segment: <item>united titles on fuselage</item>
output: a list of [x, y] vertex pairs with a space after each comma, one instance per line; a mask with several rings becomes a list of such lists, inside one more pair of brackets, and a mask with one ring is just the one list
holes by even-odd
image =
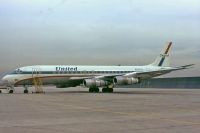
[[76, 67], [56, 67], [56, 71], [77, 71], [78, 68]]

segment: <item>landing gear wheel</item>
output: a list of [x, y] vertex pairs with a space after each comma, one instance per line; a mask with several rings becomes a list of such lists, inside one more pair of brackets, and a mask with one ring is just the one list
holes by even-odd
[[2, 90], [0, 90], [0, 93], [2, 93]]
[[25, 89], [24, 92], [26, 95], [28, 92], [28, 90]]
[[89, 89], [89, 92], [94, 92], [94, 90], [91, 86]]
[[107, 88], [102, 88], [102, 92], [104, 93], [107, 92]]
[[111, 93], [113, 92], [113, 88], [108, 88], [108, 92]]
[[94, 92], [98, 93], [99, 92], [99, 88], [97, 87], [96, 87]]
[[90, 87], [89, 90], [89, 92], [94, 92], [98, 93], [99, 92], [99, 88], [97, 87]]
[[9, 92], [11, 95], [14, 91], [15, 90], [9, 90]]
[[104, 93], [112, 93], [113, 92], [113, 88], [103, 88], [102, 91]]

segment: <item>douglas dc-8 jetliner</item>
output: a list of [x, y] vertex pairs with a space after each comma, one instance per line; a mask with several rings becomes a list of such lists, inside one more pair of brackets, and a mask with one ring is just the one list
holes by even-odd
[[89, 88], [89, 92], [99, 92], [99, 87], [102, 87], [102, 92], [113, 92], [113, 88], [117, 85], [128, 85], [141, 83], [143, 80], [148, 79], [168, 73], [174, 71], [186, 69], [190, 68], [193, 64], [177, 67], [170, 67], [169, 60], [169, 52], [173, 42], [169, 42], [164, 50], [157, 58], [154, 62], [148, 65], [140, 66], [89, 66], [67, 65], [41, 65], [29, 66], [18, 68], [12, 72], [3, 77], [2, 79], [6, 84], [9, 93], [13, 93], [15, 87], [20, 86], [24, 86], [24, 93], [28, 93], [28, 89], [27, 86], [32, 86], [34, 77], [41, 79], [43, 85], [53, 85], [59, 88], [73, 87], [83, 85]]

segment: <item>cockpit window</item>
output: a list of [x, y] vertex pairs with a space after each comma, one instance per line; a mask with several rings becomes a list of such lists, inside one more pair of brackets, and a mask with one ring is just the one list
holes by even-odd
[[15, 73], [22, 73], [22, 70], [18, 69], [14, 70], [17, 72]]
[[10, 74], [21, 74], [22, 72], [22, 70], [21, 69], [17, 69]]

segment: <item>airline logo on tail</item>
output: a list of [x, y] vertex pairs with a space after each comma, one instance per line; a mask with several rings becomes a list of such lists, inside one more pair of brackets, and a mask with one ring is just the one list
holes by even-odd
[[158, 66], [162, 66], [164, 61], [165, 61], [165, 57], [170, 55], [168, 53], [172, 45], [172, 42], [168, 42], [170, 43], [168, 44], [166, 49], [163, 55], [162, 53], [161, 56], [162, 57], [158, 65]]

